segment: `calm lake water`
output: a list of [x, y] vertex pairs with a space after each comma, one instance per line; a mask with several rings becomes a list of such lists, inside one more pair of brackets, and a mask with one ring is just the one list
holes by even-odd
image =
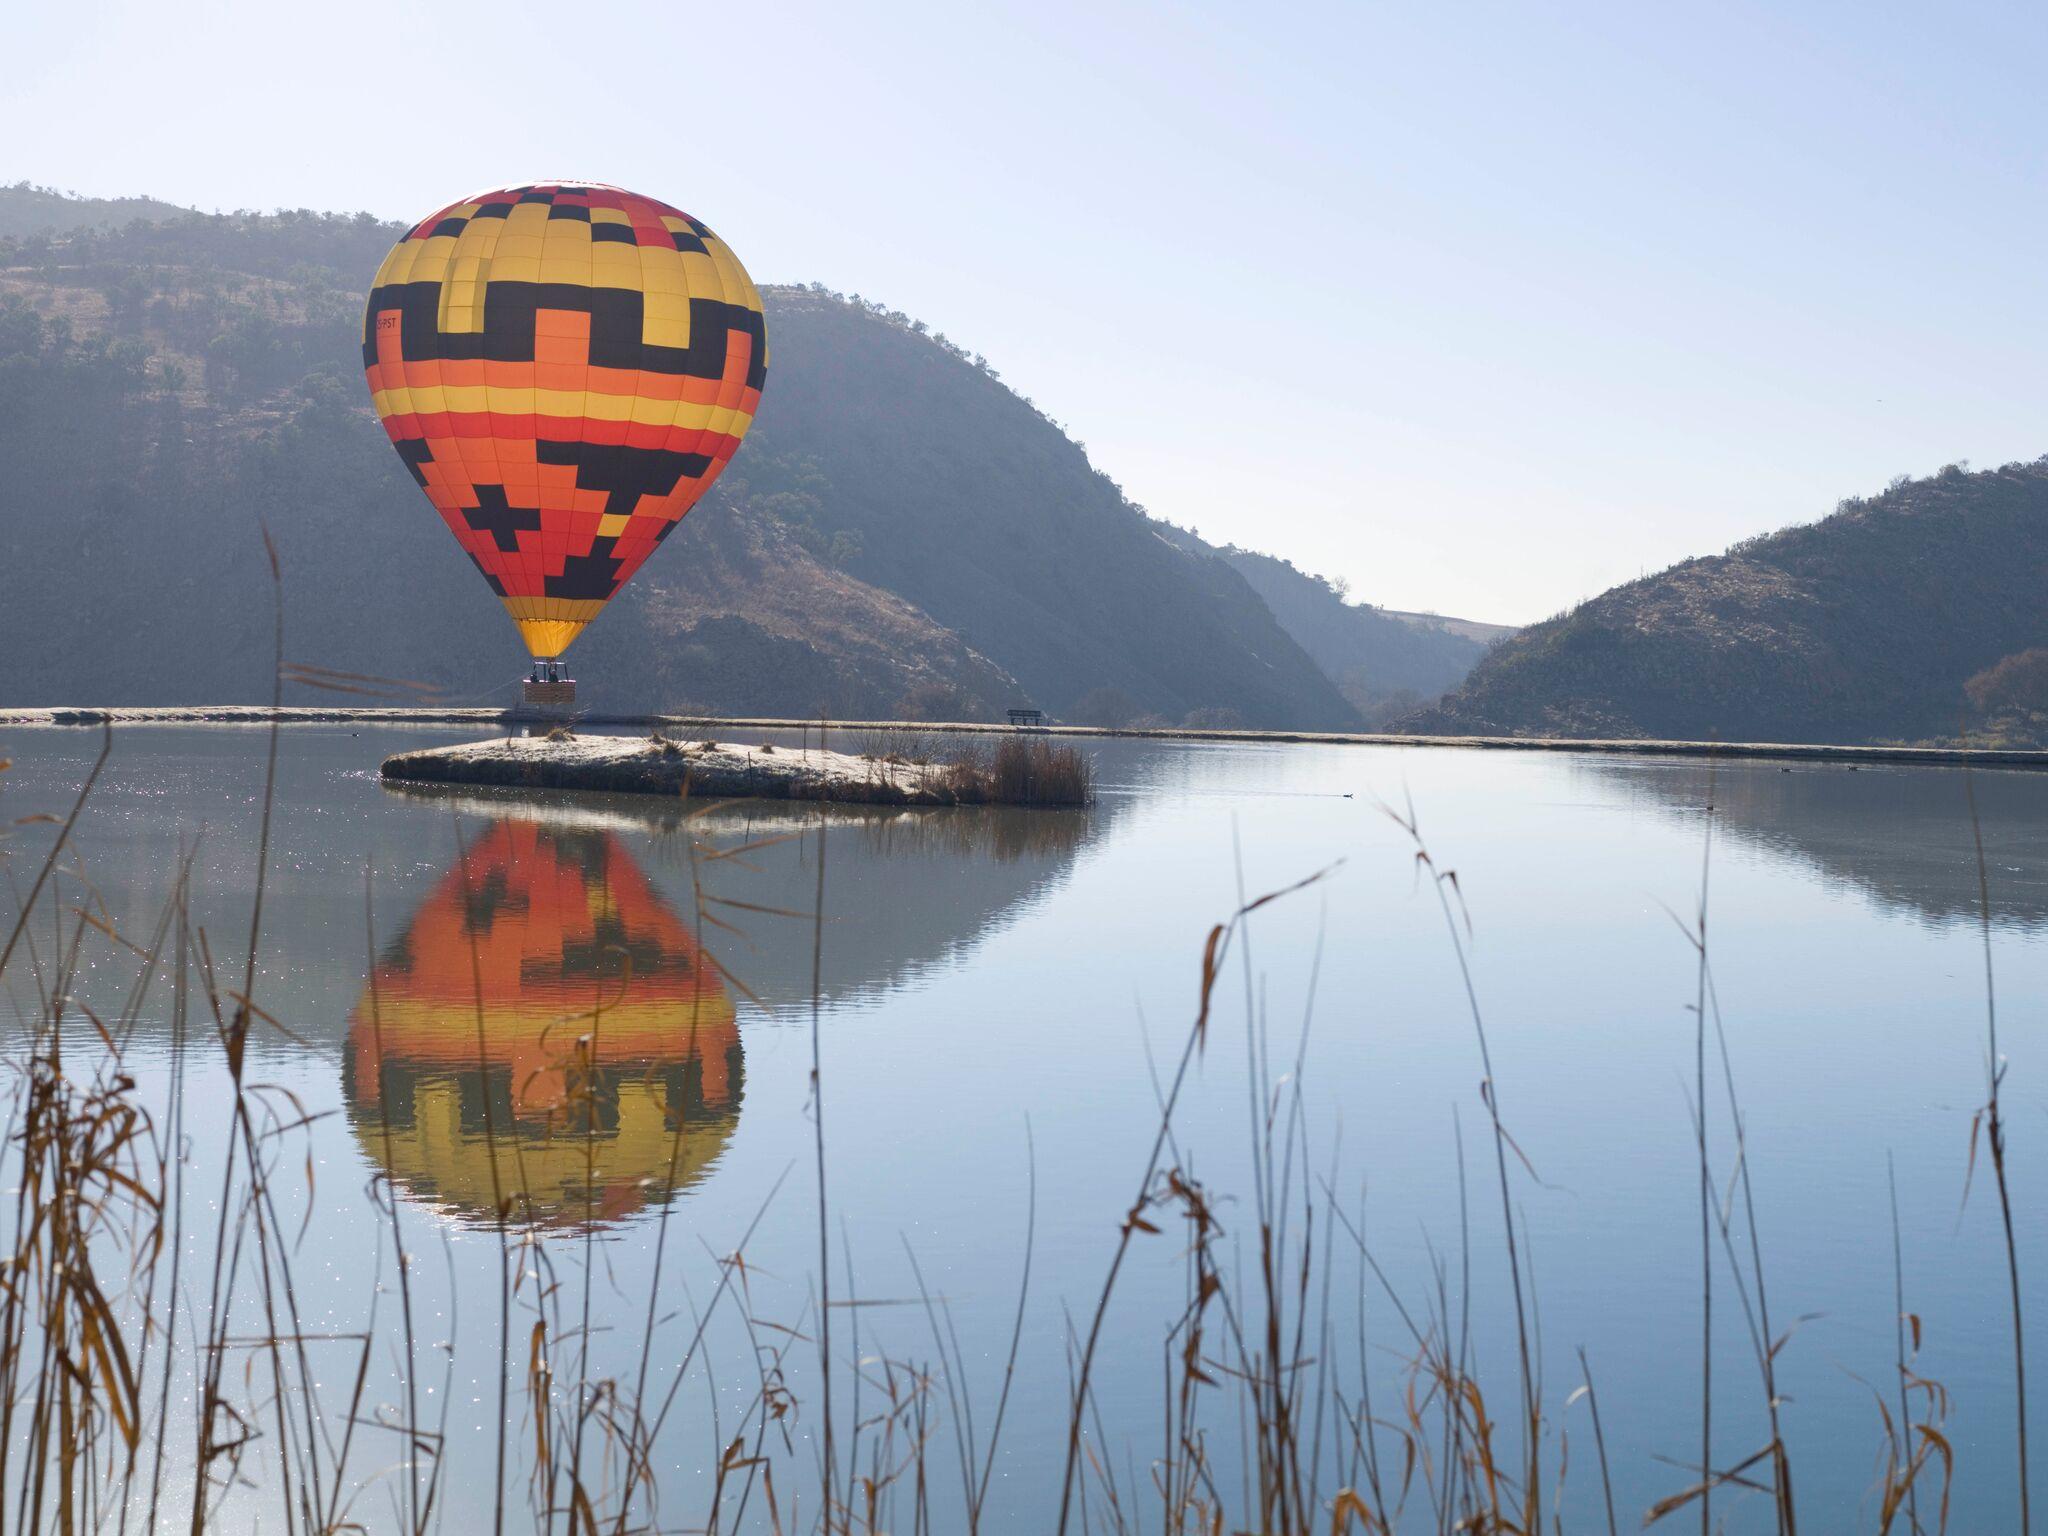
[[[635, 802], [406, 793], [378, 782], [380, 756], [464, 732], [296, 727], [284, 732], [254, 997], [290, 1034], [259, 1028], [249, 1077], [290, 1089], [311, 1116], [311, 1183], [295, 1150], [277, 1173], [288, 1229], [312, 1211], [295, 1261], [305, 1325], [339, 1331], [395, 1326], [388, 1230], [368, 1191], [387, 1169], [415, 1252], [420, 1341], [449, 1348], [420, 1373], [450, 1415], [445, 1530], [488, 1529], [499, 1372], [494, 1184], [523, 1179], [563, 1294], [593, 1297], [592, 1375], [636, 1370], [657, 1235], [667, 1240], [656, 1371], [675, 1360], [744, 1233], [751, 1340], [727, 1307], [663, 1432], [664, 1526], [693, 1524], [711, 1468], [759, 1388], [751, 1351], [809, 1331], [819, 1269], [811, 1069], [815, 905], [823, 863], [822, 948], [816, 952], [834, 1294], [875, 1304], [835, 1313], [835, 1350], [935, 1363], [917, 1279], [946, 1302], [985, 1444], [1014, 1317], [1035, 1181], [1035, 1243], [1020, 1358], [989, 1501], [991, 1530], [1049, 1529], [1064, 1450], [1067, 1316], [1090, 1313], [1158, 1123], [1150, 1056], [1170, 1072], [1195, 1008], [1204, 938], [1241, 900], [1336, 864], [1326, 879], [1257, 913], [1218, 990], [1211, 1037], [1176, 1119], [1177, 1148], [1220, 1200], [1226, 1266], [1250, 1262], [1247, 995], [1280, 1076], [1311, 1018], [1300, 1080], [1314, 1163], [1411, 1309], [1427, 1310], [1442, 1257], [1455, 1298], [1461, 1245], [1458, 1134], [1469, 1166], [1472, 1350], [1506, 1435], [1514, 1435], [1515, 1341], [1476, 1042], [1444, 916], [1382, 801], [1411, 804], [1439, 866], [1456, 869], [1502, 1111], [1540, 1182], [1517, 1172], [1552, 1434], [1570, 1437], [1565, 1526], [1606, 1529], [1575, 1350], [1593, 1364], [1623, 1526], [1685, 1483], [1698, 1440], [1699, 1204], [1691, 1115], [1695, 952], [1673, 917], [1696, 909], [1712, 787], [1711, 958], [1746, 1124], [1773, 1325], [1807, 1316], [1778, 1359], [1803, 1528], [1871, 1529], [1882, 1428], [1871, 1389], [1892, 1393], [1895, 1301], [1886, 1165], [1896, 1165], [1907, 1308], [1925, 1321], [1918, 1369], [1952, 1393], [1956, 1531], [2016, 1529], [2010, 1318], [1996, 1202], [1983, 1159], [1966, 1206], [1972, 1115], [1985, 1096], [1984, 972], [1972, 823], [1959, 771], [1258, 744], [1094, 742], [1102, 796], [1090, 811], [865, 813]], [[239, 980], [254, 876], [266, 737], [260, 729], [128, 728], [75, 835], [80, 865], [124, 932], [153, 925], [182, 848], [198, 842], [198, 919]], [[2048, 777], [1987, 771], [1973, 780], [1987, 858], [2018, 1233], [2033, 1355], [2048, 1372], [2048, 1043]], [[1159, 1445], [1162, 1338], [1185, 1302], [1184, 1236], [1173, 1228], [1132, 1248], [1096, 1373], [1103, 1423], [1140, 1484]], [[97, 732], [17, 729], [0, 734], [0, 821], [65, 811], [100, 744]], [[1333, 1344], [1374, 1371], [1391, 1414], [1410, 1340], [1342, 1237], [1331, 1268]], [[219, 1045], [189, 1046], [190, 1264], [204, 1275], [226, 1125]], [[1717, 1458], [1736, 1462], [1766, 1442], [1753, 1354], [1725, 1263], [1717, 1273]], [[578, 1068], [560, 1022], [598, 1004], [597, 1125], [567, 1142], [525, 1121]], [[129, 1054], [151, 1102], [170, 1076], [167, 990], [148, 1003]], [[15, 1046], [53, 942], [40, 914], [6, 980]], [[80, 1000], [117, 1014], [136, 965], [106, 943], [89, 949]], [[6, 844], [18, 894], [51, 831], [26, 824]], [[1729, 1529], [1770, 1528], [1767, 1499], [1727, 1494]], [[809, 1344], [785, 1364], [798, 1399], [817, 1390]], [[958, 1500], [951, 1428], [942, 1429], [932, 1463]], [[1723, 1104], [1714, 1099], [1717, 1178], [1733, 1169]], [[797, 1413], [785, 1432], [807, 1462], [816, 1416]], [[1219, 1465], [1235, 1456], [1235, 1413], [1214, 1428]], [[343, 1379], [356, 1358], [337, 1348], [320, 1372]], [[487, 1129], [516, 1129], [493, 1170]], [[363, 1497], [387, 1521], [391, 1478]], [[475, 1070], [480, 1013], [495, 1066]], [[395, 1459], [388, 1431], [364, 1464]]]

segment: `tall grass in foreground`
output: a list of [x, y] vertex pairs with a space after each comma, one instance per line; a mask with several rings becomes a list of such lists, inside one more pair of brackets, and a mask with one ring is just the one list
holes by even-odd
[[[831, 1046], [814, 1005], [810, 1036], [817, 1267], [802, 1315], [769, 1319], [752, 1300], [747, 1229], [694, 1289], [667, 1270], [668, 1207], [660, 1211], [653, 1278], [622, 1314], [593, 1254], [594, 1218], [577, 1231], [545, 1226], [518, 1190], [497, 1190], [498, 1286], [479, 1302], [497, 1359], [493, 1489], [448, 1484], [453, 1343], [421, 1340], [411, 1292], [417, 1226], [388, 1173], [370, 1191], [386, 1233], [357, 1328], [315, 1327], [302, 1315], [285, 1187], [305, 1180], [306, 1221], [315, 1219], [306, 1107], [245, 1075], [253, 1034], [292, 1030], [254, 996], [261, 896], [239, 964], [217, 953], [199, 917], [187, 853], [147, 934], [121, 934], [67, 854], [112, 738], [25, 890], [0, 957], [0, 977], [30, 1002], [5, 1131], [14, 1216], [0, 1270], [0, 1532], [279, 1528], [308, 1535], [346, 1530], [731, 1531], [858, 1533], [1019, 1529], [1026, 1519], [994, 1493], [1013, 1378], [1062, 1363], [1020, 1357], [1034, 1216], [1023, 1220], [1017, 1323], [999, 1385], [973, 1379], [944, 1294], [933, 1295], [909, 1254], [928, 1342], [877, 1338], [826, 1192]], [[1466, 950], [1471, 927], [1456, 872], [1437, 863], [1410, 808], [1396, 816], [1440, 910], [1476, 1048], [1488, 1200], [1499, 1199], [1505, 1287], [1476, 1286], [1463, 1131], [1458, 1142], [1457, 1251], [1437, 1255], [1419, 1293], [1397, 1288], [1376, 1260], [1364, 1209], [1319, 1168], [1302, 1090], [1314, 1001], [1277, 1055], [1250, 948], [1256, 918], [1318, 885], [1327, 870], [1241, 902], [1199, 945], [1194, 1002], [1126, 1209], [1106, 1225], [1102, 1287], [1067, 1329], [1065, 1421], [1036, 1428], [1060, 1446], [1057, 1530], [1124, 1533], [1555, 1533], [1620, 1527], [1589, 1354], [1561, 1398], [1544, 1380], [1522, 1201], [1540, 1156], [1512, 1135]], [[1702, 1184], [1702, 1340], [1722, 1281], [1751, 1343], [1769, 1442], [1731, 1457], [1715, 1447], [1713, 1390], [1703, 1368], [1699, 1388], [1701, 1452], [1644, 1521], [1695, 1513], [1709, 1531], [1723, 1490], [1762, 1492], [1783, 1536], [1799, 1518], [1776, 1373], [1790, 1330], [1774, 1331], [1734, 1064], [1713, 988], [1703, 862], [1699, 908], [1684, 929], [1697, 957], [1693, 1105]], [[1876, 1393], [1880, 1471], [1870, 1530], [1945, 1531], [1953, 1463], [1944, 1390], [1915, 1372], [1921, 1327], [1899, 1282], [1895, 1391]], [[1250, 1190], [1211, 1189], [1176, 1124], [1183, 1091], [1216, 1040], [1232, 966], [1242, 981]], [[187, 1264], [188, 1170], [184, 1062], [215, 1052], [231, 1089], [207, 1266]], [[597, 1040], [632, 985], [629, 966], [562, 1030], [563, 1085], [554, 1134], [592, 1145]], [[699, 942], [736, 919], [809, 922], [818, 1001], [828, 863], [820, 809], [814, 910], [775, 912], [707, 894], [701, 876], [762, 846], [689, 843]], [[1156, 1410], [1146, 1424], [1108, 1421], [1100, 1392], [1103, 1342], [1149, 1327], [1158, 1344]], [[1174, 1243], [1185, 1272], [1180, 1306], [1139, 1321], [1117, 1314], [1117, 1285], [1135, 1248]], [[124, 1061], [139, 1018], [167, 986], [175, 1050], [165, 1101], [146, 1104]], [[745, 1403], [736, 1419], [696, 1408], [683, 1389], [704, 1373], [714, 1317], [747, 1337], [746, 1365], [719, 1369]], [[127, 954], [137, 974], [122, 1011], [102, 1018], [76, 1002], [78, 969], [93, 945]], [[1505, 1414], [1473, 1345], [1474, 1308], [1512, 1308], [1516, 1347]], [[1988, 1120], [2020, 1338], [1994, 1012]], [[591, 1349], [603, 1310], [631, 1318], [640, 1342], [630, 1374], [606, 1375]], [[656, 1469], [692, 1457], [712, 1469], [701, 1508], [671, 1508]], [[1571, 1459], [1572, 1412], [1582, 1401], [1595, 1455]], [[1717, 1095], [1723, 1141], [1706, 1132]]]

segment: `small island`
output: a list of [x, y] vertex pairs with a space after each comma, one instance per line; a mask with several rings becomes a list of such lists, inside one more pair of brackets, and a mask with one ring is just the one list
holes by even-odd
[[914, 759], [883, 740], [862, 752], [665, 738], [582, 735], [561, 728], [542, 736], [504, 738], [403, 752], [384, 759], [380, 772], [386, 780], [711, 798], [787, 799], [887, 805], [1081, 805], [1093, 798], [1090, 761], [1075, 748], [1037, 738], [1004, 740], [990, 753], [964, 743], [950, 759]]

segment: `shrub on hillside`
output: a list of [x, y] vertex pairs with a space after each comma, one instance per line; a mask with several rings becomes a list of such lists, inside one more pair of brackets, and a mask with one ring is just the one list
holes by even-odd
[[2009, 655], [1966, 680], [1964, 690], [1973, 706], [1981, 712], [1990, 713], [2003, 710], [2048, 711], [2048, 648], [2035, 647]]
[[1099, 686], [1082, 696], [1072, 708], [1071, 717], [1076, 723], [1110, 729], [1120, 729], [1129, 727], [1139, 712], [1139, 706], [1123, 691], [1112, 686]]
[[903, 720], [921, 721], [966, 721], [974, 718], [982, 712], [980, 704], [955, 684], [939, 679], [928, 679], [915, 684], [897, 704], [897, 716]]

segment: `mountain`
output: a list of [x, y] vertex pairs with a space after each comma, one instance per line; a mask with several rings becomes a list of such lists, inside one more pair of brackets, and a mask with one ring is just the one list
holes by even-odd
[[[1617, 588], [1496, 644], [1461, 687], [1401, 726], [1418, 732], [1854, 743], [1951, 737], [1974, 707], [1966, 683], [1984, 703], [1999, 703], [2000, 681], [2028, 671], [2021, 653], [2048, 645], [2048, 610], [2040, 598], [2048, 571], [2048, 458], [1975, 473], [1955, 464], [1924, 480], [1899, 479], [1877, 497], [1847, 499], [1829, 518], [1751, 540]], [[1992, 679], [1981, 677], [2009, 657], [2016, 662]]]
[[80, 230], [100, 227], [117, 228], [136, 220], [152, 222], [184, 217], [193, 211], [146, 196], [91, 198], [23, 182], [0, 188], [0, 237], [15, 238], [64, 235]]
[[[290, 660], [431, 684], [453, 702], [506, 695], [521, 662], [498, 606], [425, 504], [368, 410], [358, 365], [363, 285], [399, 229], [369, 217], [301, 212], [186, 216], [0, 243], [0, 637], [18, 663], [0, 673], [0, 704], [246, 702], [268, 697], [270, 596], [260, 525], [267, 525], [282, 566]], [[904, 316], [813, 288], [766, 289], [773, 362], [758, 425], [728, 474], [575, 648], [590, 707], [983, 718], [1028, 701], [1058, 716], [1109, 690], [1151, 715], [1292, 727], [1356, 725], [1354, 709], [1229, 563], [1176, 548], [1048, 419], [967, 354]], [[19, 221], [45, 194], [0, 187], [0, 216]]]
[[[0, 702], [254, 702], [270, 696], [271, 596], [259, 516], [279, 549], [289, 660], [430, 684], [451, 702], [508, 700], [520, 664], [499, 613], [437, 521], [406, 504], [413, 489], [380, 430], [338, 380], [316, 373], [274, 414], [268, 400], [222, 425], [147, 384], [132, 353], [76, 345], [29, 368], [8, 351], [25, 317], [0, 306], [0, 521], [21, 558], [0, 563], [0, 633], [16, 662], [0, 680]], [[932, 687], [982, 713], [1016, 692], [1013, 679], [899, 598], [867, 587], [814, 558], [777, 519], [747, 516], [729, 495], [692, 514], [689, 559], [665, 561], [627, 589], [575, 653], [595, 707], [889, 717], [907, 696]]]
[[1476, 642], [1482, 647], [1515, 632], [1518, 626], [1446, 616], [1435, 612], [1421, 612], [1381, 608], [1379, 612], [1388, 617], [1425, 629], [1440, 629]]
[[1118, 690], [1147, 712], [1177, 721], [1196, 711], [1232, 711], [1248, 722], [1279, 727], [1339, 727], [1356, 722], [1350, 705], [1229, 564], [1177, 548], [1063, 432], [981, 366], [909, 320], [803, 288], [768, 290], [772, 373], [760, 428], [811, 456], [834, 487], [813, 512], [823, 536], [847, 541], [846, 570], [907, 599], [1011, 671], [1034, 701], [1064, 715], [1091, 693]]
[[1349, 601], [1347, 592], [1324, 578], [1298, 570], [1291, 561], [1238, 547], [1211, 545], [1189, 530], [1167, 527], [1164, 535], [1184, 550], [1220, 559], [1245, 579], [1292, 638], [1338, 686], [1367, 723], [1379, 725], [1434, 699], [1463, 680], [1496, 636], [1512, 629], [1420, 614], [1397, 613]]

